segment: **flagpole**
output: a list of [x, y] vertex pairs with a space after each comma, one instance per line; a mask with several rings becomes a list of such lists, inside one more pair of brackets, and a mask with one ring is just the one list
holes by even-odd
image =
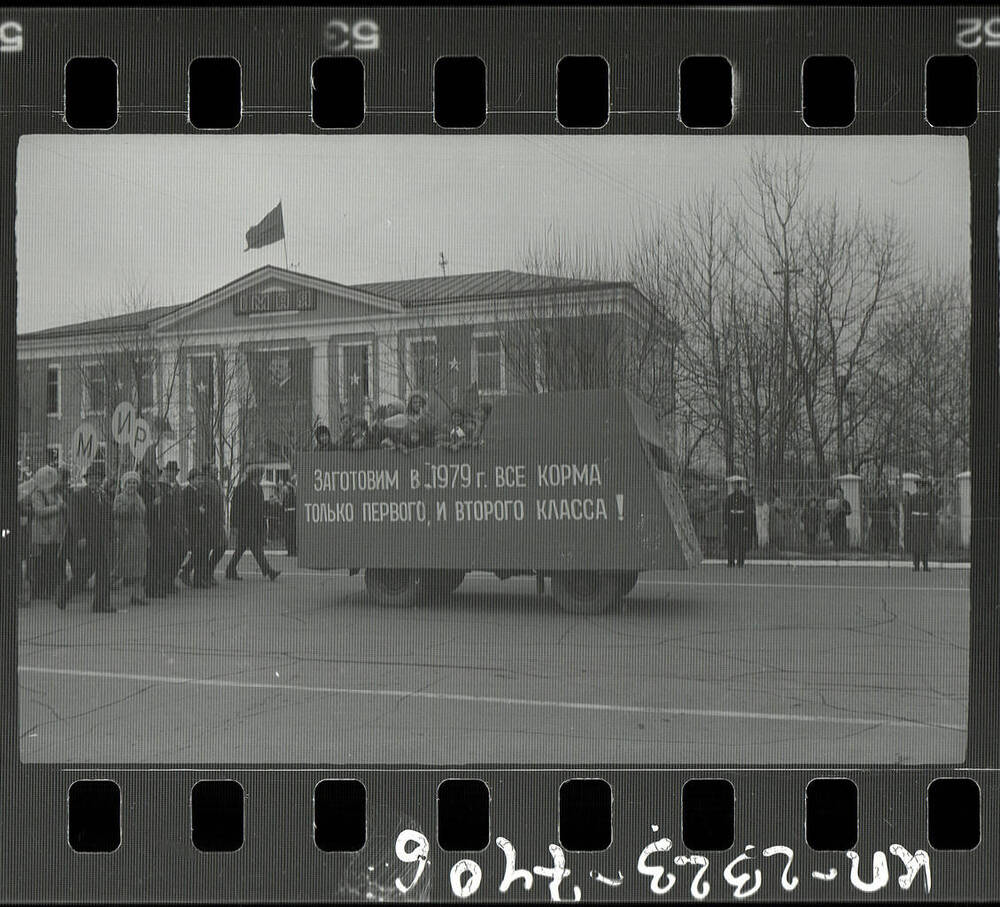
[[279, 196], [279, 206], [282, 207], [282, 237], [285, 260], [285, 269], [289, 271], [289, 264], [287, 247], [286, 230], [285, 231], [283, 212], [282, 200]]

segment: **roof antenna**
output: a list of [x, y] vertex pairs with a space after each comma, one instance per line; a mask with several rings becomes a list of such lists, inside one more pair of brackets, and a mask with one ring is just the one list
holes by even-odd
[[441, 269], [443, 276], [446, 276], [446, 267], [448, 263], [444, 256], [443, 250], [439, 254], [439, 260], [438, 264]]

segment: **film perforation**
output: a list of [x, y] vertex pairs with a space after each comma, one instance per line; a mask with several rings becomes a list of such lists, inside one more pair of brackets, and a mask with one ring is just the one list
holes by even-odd
[[188, 120], [196, 129], [211, 130], [224, 130], [236, 128], [242, 119], [243, 107], [241, 84], [242, 69], [240, 61], [233, 57], [199, 57], [191, 60], [188, 69]]
[[111, 853], [117, 850], [121, 844], [121, 792], [118, 784], [111, 780], [77, 780], [70, 785], [67, 795], [67, 844], [73, 851], [81, 853]]
[[724, 851], [733, 847], [735, 830], [735, 787], [729, 779], [693, 778], [685, 782], [682, 791], [682, 839], [686, 847], [694, 851]]
[[734, 75], [732, 63], [725, 56], [693, 55], [681, 61], [679, 69], [680, 120], [686, 127], [694, 129], [719, 129], [729, 126], [734, 116]]
[[926, 64], [926, 118], [931, 125], [940, 128], [967, 128], [975, 124], [978, 114], [978, 66], [974, 57], [967, 55], [936, 55], [929, 58]]
[[65, 63], [65, 93], [64, 114], [67, 125], [74, 129], [110, 130], [114, 128], [118, 120], [118, 73], [115, 61], [107, 57], [73, 57]]
[[363, 123], [365, 114], [365, 72], [363, 60], [354, 56], [333, 56], [327, 55], [314, 60], [312, 66], [312, 120], [321, 129], [355, 129]]
[[483, 851], [490, 845], [490, 790], [488, 785], [480, 779], [467, 779], [453, 778], [442, 781], [437, 790], [438, 809], [436, 830], [438, 845], [445, 851]]
[[207, 852], [231, 852], [241, 850], [244, 844], [245, 827], [244, 806], [244, 789], [237, 780], [200, 780], [193, 785], [190, 795], [191, 841], [196, 850]]
[[367, 792], [363, 783], [355, 779], [324, 779], [315, 786], [313, 795], [314, 805], [313, 823], [314, 827], [314, 840], [317, 848], [323, 852], [340, 851], [358, 852], [364, 848], [367, 835]]
[[858, 843], [858, 787], [851, 778], [818, 778], [810, 781], [805, 790], [806, 810], [806, 839], [812, 849], [820, 851], [851, 851]]
[[854, 62], [850, 57], [841, 55], [813, 55], [802, 62], [802, 98], [803, 120], [808, 126], [816, 128], [848, 128], [855, 119], [856, 95], [855, 85], [856, 77]]
[[483, 125], [487, 116], [487, 75], [485, 63], [479, 56], [460, 57], [448, 56], [438, 58], [434, 64], [434, 122], [442, 128], [455, 129], [475, 129]]

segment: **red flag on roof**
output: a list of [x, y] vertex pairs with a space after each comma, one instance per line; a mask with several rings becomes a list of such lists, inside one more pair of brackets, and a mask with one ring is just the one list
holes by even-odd
[[266, 246], [285, 238], [282, 208], [280, 200], [278, 205], [273, 209], [258, 223], [250, 228], [246, 234], [247, 245], [245, 251]]

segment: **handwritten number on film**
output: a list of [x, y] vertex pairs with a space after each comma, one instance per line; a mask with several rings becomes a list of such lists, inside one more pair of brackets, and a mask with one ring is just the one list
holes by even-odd
[[[785, 892], [795, 891], [801, 881], [792, 869], [796, 854], [786, 845], [767, 846], [760, 853], [765, 860], [758, 859], [755, 845], [747, 845], [739, 855], [728, 861], [721, 873], [733, 899], [751, 898], [768, 882], [777, 881]], [[699, 854], [682, 854], [666, 857], [674, 846], [669, 838], [661, 837], [646, 845], [638, 855], [636, 872], [647, 879], [651, 893], [660, 896], [671, 892], [679, 876], [666, 868], [672, 866], [688, 878], [690, 895], [697, 901], [704, 900], [711, 892], [710, 858]], [[569, 883], [563, 888], [562, 883], [575, 873], [567, 863], [565, 851], [558, 844], [548, 844], [552, 865], [535, 865], [532, 870], [517, 866], [517, 850], [507, 838], [497, 837], [494, 842], [504, 855], [504, 872], [496, 890], [505, 895], [515, 884], [530, 892], [536, 877], [546, 880], [551, 901], [581, 901], [584, 893], [580, 885]], [[843, 856], [849, 865], [844, 868], [851, 885], [858, 891], [872, 893], [888, 887], [891, 877], [889, 860], [883, 851], [874, 851], [869, 878], [858, 852], [846, 851]], [[404, 895], [412, 890], [429, 865], [430, 843], [426, 836], [417, 830], [406, 829], [396, 838], [395, 853], [401, 864], [417, 864], [417, 871], [408, 885], [397, 876], [394, 886]], [[896, 879], [901, 890], [909, 890], [916, 879], [923, 875], [925, 894], [931, 891], [931, 870], [927, 852], [919, 849], [912, 853], [900, 844], [892, 844], [888, 852], [902, 863], [902, 872]], [[479, 891], [484, 879], [482, 867], [474, 858], [463, 858], [453, 864], [448, 874], [452, 894], [462, 900]], [[619, 868], [609, 875], [592, 867], [587, 878], [608, 887], [619, 887], [626, 878]], [[839, 877], [837, 866], [810, 872], [811, 878], [819, 882], [831, 882]]]

